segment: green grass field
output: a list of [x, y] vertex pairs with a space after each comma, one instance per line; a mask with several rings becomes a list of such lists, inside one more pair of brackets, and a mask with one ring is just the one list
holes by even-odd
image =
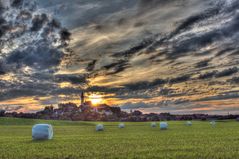
[[[62, 159], [87, 158], [91, 159], [96, 158], [102, 159], [113, 158], [167, 158], [190, 159], [219, 159], [228, 158], [235, 159], [239, 158], [239, 122], [231, 121], [218, 122], [215, 128], [210, 126], [209, 122], [204, 122], [194, 121], [193, 126], [188, 127], [183, 124], [186, 122], [169, 122], [169, 129], [165, 131], [160, 130], [159, 127], [155, 128], [151, 128], [149, 123], [125, 123], [127, 128], [121, 129], [117, 128], [118, 123], [114, 123], [110, 122], [104, 123], [105, 127], [105, 131], [101, 132], [96, 132], [95, 129], [96, 122], [81, 122], [59, 121], [51, 121], [22, 119], [0, 118], [0, 159], [37, 159], [46, 158], [44, 159], [57, 158]], [[37, 123], [49, 123], [53, 125], [54, 131], [54, 136], [53, 140], [45, 141], [32, 141], [31, 134], [32, 125]]]

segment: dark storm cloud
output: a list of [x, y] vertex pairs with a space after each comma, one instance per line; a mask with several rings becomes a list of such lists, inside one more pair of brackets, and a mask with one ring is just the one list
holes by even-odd
[[13, 0], [13, 2], [11, 4], [12, 7], [17, 7], [17, 8], [22, 6], [23, 4], [23, 0]]
[[169, 80], [169, 83], [173, 83], [171, 84], [175, 83], [179, 83], [184, 82], [189, 80], [191, 76], [189, 75], [181, 75], [183, 76], [176, 77]]
[[61, 51], [54, 48], [48, 46], [43, 42], [39, 42], [38, 45], [40, 46], [30, 46], [28, 47], [24, 50], [16, 50], [14, 51], [5, 59], [7, 64], [11, 64], [9, 65], [15, 64], [17, 65], [16, 68], [19, 69], [23, 66], [29, 66], [38, 69], [49, 69], [54, 66], [58, 66], [61, 61], [63, 54]]
[[32, 18], [32, 16], [31, 12], [27, 11], [23, 10], [25, 11], [21, 11], [17, 17], [19, 19], [24, 20], [28, 20]]
[[0, 25], [2, 25], [6, 22], [4, 18], [2, 16], [0, 19]]
[[88, 64], [88, 65], [86, 69], [86, 70], [90, 72], [94, 70], [96, 62], [97, 62], [97, 60], [93, 60], [89, 63]]
[[[108, 87], [92, 86], [86, 89], [85, 91], [88, 92], [93, 92], [108, 93], [112, 93], [114, 94], [113, 98], [115, 98], [122, 100], [139, 99], [149, 100], [150, 99], [154, 97], [163, 96], [167, 97], [171, 97], [182, 96], [186, 94], [184, 93], [180, 94], [176, 92], [176, 90], [170, 88], [162, 87], [159, 88], [155, 86], [151, 86], [146, 88], [139, 85], [132, 88], [132, 86], [126, 85], [124, 85], [120, 87]], [[113, 97], [110, 97], [108, 98], [112, 98]], [[130, 86], [131, 88], [129, 88]]]
[[211, 96], [203, 98], [202, 98], [196, 101], [208, 101], [217, 100], [221, 100], [232, 99], [239, 98], [239, 92], [237, 91], [232, 91], [228, 92], [224, 92], [219, 94], [220, 95]]
[[198, 68], [200, 68], [208, 66], [210, 61], [211, 61], [211, 59], [208, 59], [201, 61], [197, 63], [195, 67]]
[[135, 46], [134, 46], [131, 48], [122, 52], [113, 53], [115, 54], [112, 56], [117, 57], [124, 57], [129, 58], [133, 55], [144, 49], [152, 44], [157, 36], [156, 34], [155, 36], [148, 38], [145, 39]]
[[[124, 88], [125, 89], [129, 91], [133, 91], [142, 90], [144, 89], [149, 90], [155, 87], [161, 87], [168, 83], [171, 84], [181, 83], [190, 80], [190, 75], [183, 75], [178, 77], [167, 79], [156, 79], [152, 81], [145, 81], [139, 82], [128, 84], [122, 85], [123, 88], [122, 88], [119, 88], [122, 90]], [[163, 89], [162, 88], [161, 95], [168, 95], [171, 91], [171, 89]]]
[[231, 22], [222, 27], [223, 28], [213, 30], [202, 34], [203, 35], [198, 35], [192, 36], [186, 37], [189, 39], [183, 40], [182, 40], [172, 48], [174, 48], [174, 50], [173, 54], [178, 55], [178, 54], [187, 52], [192, 51], [197, 51], [198, 49], [210, 44], [216, 41], [219, 41], [225, 38], [235, 35], [235, 32], [238, 32], [238, 26], [237, 28], [239, 22], [238, 17], [238, 13], [235, 13], [235, 15]]
[[107, 75], [116, 74], [123, 71], [128, 68], [130, 67], [130, 66], [127, 61], [123, 60], [120, 60], [114, 63], [112, 63], [108, 65], [102, 66], [104, 67], [102, 68], [107, 70], [107, 74], [106, 72]]
[[[52, 19], [50, 23], [49, 24], [50, 27], [53, 28], [61, 28], [61, 23], [56, 19]], [[70, 32], [65, 29], [64, 30], [65, 30], [66, 32]], [[70, 33], [67, 34], [69, 35]], [[66, 38], [65, 37], [65, 39], [66, 39]], [[68, 37], [68, 39], [69, 39], [69, 38]]]
[[[161, 36], [160, 40], [155, 40], [159, 35], [160, 34], [155, 34], [154, 36], [150, 38], [146, 38], [141, 42], [127, 50], [119, 52], [114, 53], [112, 57], [122, 57], [129, 58], [134, 55], [147, 48], [147, 53], [153, 50], [158, 46], [161, 45], [170, 44], [174, 37], [180, 33], [181, 32], [185, 31], [190, 28], [194, 26], [193, 25], [211, 17], [218, 14], [220, 9], [221, 8], [217, 7], [214, 9], [209, 9], [197, 15], [190, 16], [189, 18], [184, 21], [181, 22], [181, 26], [180, 24], [171, 34], [167, 35], [161, 35]], [[174, 50], [170, 51], [165, 51], [169, 57], [179, 56], [178, 54], [190, 51], [192, 51], [198, 48], [206, 45], [211, 43], [214, 39], [215, 38], [217, 38], [217, 32], [213, 32], [205, 35], [197, 36], [189, 38], [191, 39], [174, 42], [170, 47]], [[161, 5], [173, 3], [177, 3], [175, 1], [171, 2], [149, 0], [151, 1], [140, 1], [140, 6], [147, 8], [147, 7]], [[180, 1], [181, 5], [182, 1]]]
[[231, 68], [225, 69], [220, 72], [219, 72], [214, 76], [216, 77], [220, 78], [219, 77], [229, 76], [234, 74], [238, 72], [238, 68], [236, 67]]
[[138, 3], [140, 12], [141, 14], [143, 10], [144, 11], [145, 11], [153, 9], [158, 7], [159, 6], [164, 7], [166, 5], [184, 5], [186, 2], [186, 0], [169, 0], [171, 1], [163, 0], [139, 0], [139, 5]]
[[0, 0], [0, 14], [1, 14], [4, 7], [3, 8], [3, 4]]
[[237, 67], [234, 67], [230, 68], [224, 69], [220, 71], [216, 70], [204, 73], [201, 73], [198, 78], [199, 79], [207, 79], [215, 77], [215, 78], [219, 78], [223, 77], [230, 76], [238, 72], [238, 68]]
[[33, 19], [32, 20], [32, 24], [31, 31], [39, 31], [44, 25], [45, 24], [47, 23], [49, 19], [48, 18], [46, 14], [42, 14], [40, 15], [35, 15]]
[[[2, 20], [3, 22], [0, 26], [0, 37], [1, 37], [7, 33], [7, 32], [10, 28], [10, 27], [7, 23], [6, 25], [3, 19]], [[4, 44], [1, 43], [0, 45], [2, 46]], [[2, 41], [1, 40], [1, 42], [2, 42]]]
[[66, 41], [70, 40], [71, 34], [66, 28], [63, 28], [60, 32], [61, 39], [62, 41]]
[[[5, 34], [6, 30], [6, 26], [4, 26], [6, 22], [6, 20], [2, 17], [2, 13], [4, 9], [4, 7], [1, 1], [0, 2], [0, 38]], [[1, 43], [0, 45], [1, 47]]]
[[[20, 97], [37, 96], [44, 96], [54, 94], [53, 90], [58, 89], [58, 82], [62, 81], [68, 81], [74, 84], [84, 82], [79, 76], [65, 76], [64, 79], [58, 79], [61, 77], [54, 78], [54, 73], [60, 69], [60, 65], [64, 58], [68, 48], [68, 43], [72, 34], [67, 29], [63, 28], [60, 22], [54, 18], [48, 12], [44, 13], [36, 8], [36, 2], [27, 0], [23, 1], [17, 0], [13, 0], [9, 7], [8, 1], [0, 1], [2, 5], [0, 12], [0, 78], [7, 76], [11, 73], [14, 78], [9, 81], [4, 80], [0, 80], [0, 85], [1, 89], [0, 96], [0, 100], [6, 100]], [[10, 47], [15, 44], [17, 48]]]
[[184, 19], [181, 23], [175, 30], [171, 35], [172, 36], [173, 36], [188, 29], [194, 25], [195, 24], [206, 19], [214, 16], [218, 14], [219, 14], [220, 10], [220, 8], [218, 7], [214, 8], [211, 8], [201, 13], [194, 15], [191, 16], [185, 20]]
[[[58, 83], [53, 83], [56, 82], [62, 82], [60, 81], [56, 81], [56, 79], [53, 79], [48, 77], [47, 79], [43, 80], [41, 73], [40, 75], [41, 76], [36, 79], [35, 79], [31, 77], [31, 80], [25, 81], [23, 82], [25, 83], [13, 83], [1, 82], [0, 80], [0, 88], [4, 90], [4, 91], [0, 93], [0, 100], [8, 100], [17, 98], [21, 97], [48, 96], [56, 96], [60, 94], [69, 95], [75, 95], [75, 94], [79, 95], [82, 91], [82, 89], [78, 88], [60, 88], [58, 87]], [[68, 80], [66, 76], [65, 79], [57, 79], [71, 82], [75, 84], [80, 84], [85, 83], [82, 81], [81, 82], [76, 78], [78, 77], [67, 77], [69, 78]]]
[[177, 44], [173, 46], [173, 51], [167, 55], [172, 58], [177, 58], [181, 56], [180, 54], [184, 54], [189, 52], [196, 51], [200, 48], [201, 48], [210, 44], [216, 40], [221, 40], [219, 39], [223, 36], [221, 30], [217, 30], [219, 31], [214, 31], [200, 35], [195, 36], [188, 39], [183, 40], [178, 42]]
[[217, 71], [213, 71], [209, 72], [203, 73], [199, 75], [198, 79], [205, 79], [212, 78], [216, 75]]
[[231, 82], [233, 84], [238, 84], [239, 82], [239, 77], [233, 77], [233, 78], [228, 80], [228, 82]]
[[4, 62], [1, 60], [0, 61], [0, 75], [4, 75], [6, 72], [6, 70]]
[[90, 92], [94, 92], [109, 93], [118, 93], [123, 90], [121, 89], [123, 88], [115, 88], [109, 87], [95, 86], [91, 86], [89, 87], [84, 91]]
[[[180, 96], [185, 95], [185, 93], [179, 94], [181, 93], [176, 93], [173, 89], [169, 88], [164, 88], [164, 85], [169, 83], [172, 84], [181, 83], [190, 80], [190, 76], [188, 75], [184, 75], [186, 76], [180, 76], [175, 78], [169, 79], [156, 79], [152, 81], [146, 81], [138, 82], [127, 84], [121, 85], [121, 87], [115, 88], [110, 87], [106, 87], [92, 86], [87, 89], [87, 91], [98, 92], [110, 93], [114, 93], [118, 94], [117, 97], [117, 98], [121, 98], [128, 99], [133, 97], [133, 92], [135, 92], [136, 96], [135, 94], [134, 98], [137, 98], [137, 96], [141, 98], [147, 98], [155, 96], [156, 95], [149, 95], [145, 94], [141, 96], [139, 92], [138, 94], [137, 92], [149, 90], [152, 90], [156, 88], [160, 88], [160, 90], [158, 91], [153, 90], [156, 92], [157, 92], [157, 97], [158, 95], [163, 96], [169, 96], [167, 97]], [[123, 95], [124, 92], [131, 92], [131, 94], [129, 95]]]
[[[199, 49], [204, 47], [213, 43], [213, 42], [220, 41], [228, 37], [235, 35], [235, 32], [238, 32], [238, 28], [236, 27], [238, 24], [238, 13], [234, 12], [231, 7], [225, 7], [226, 3], [226, 1], [224, 5], [224, 3], [220, 4], [220, 3], [213, 8], [208, 9], [203, 12], [196, 15], [189, 16], [186, 20], [182, 21], [180, 25], [171, 33], [163, 37], [156, 41], [150, 46], [148, 48], [149, 51], [162, 46], [167, 45], [166, 49], [167, 49], [166, 53], [169, 58], [178, 58], [182, 56], [181, 54], [186, 54], [192, 52], [197, 52]], [[182, 36], [179, 34], [189, 31], [194, 28], [201, 23], [203, 23], [209, 19], [220, 15], [225, 13], [230, 14], [234, 14], [233, 19], [230, 21], [231, 22], [221, 26], [220, 28], [207, 31], [203, 33], [190, 33], [186, 34], [179, 39], [175, 40], [176, 35], [177, 36]], [[233, 5], [234, 5], [238, 6], [238, 2], [233, 1]], [[169, 48], [171, 48], [171, 52], [170, 50]]]
[[106, 15], [111, 15], [116, 12], [120, 12], [123, 9], [125, 9], [133, 7], [138, 1], [139, 0], [130, 0], [132, 1], [124, 0], [119, 1], [105, 0], [98, 1], [96, 0], [89, 1], [81, 0], [70, 0], [72, 1], [59, 0], [47, 1], [43, 0], [45, 1], [40, 1], [40, 3], [41, 7], [46, 8], [47, 8], [53, 12], [58, 16], [61, 16], [61, 19], [66, 23], [67, 27], [74, 28], [76, 28], [80, 26], [87, 25], [93, 22], [96, 23], [104, 19]]
[[57, 95], [61, 94], [68, 95], [79, 95], [80, 97], [80, 93], [81, 94], [83, 89], [71, 88], [57, 88], [59, 89], [52, 90], [51, 95]]
[[[157, 41], [155, 41], [153, 45], [149, 47], [150, 49], [148, 50], [151, 50], [158, 46], [166, 43], [171, 39], [177, 35], [181, 32], [185, 32], [195, 26], [192, 26], [199, 22], [214, 16], [218, 14], [220, 10], [221, 9], [217, 7], [217, 8], [207, 10], [202, 13], [200, 13], [197, 15], [190, 16], [190, 17], [183, 21], [181, 23], [173, 32]], [[180, 41], [180, 40], [175, 43], [173, 47], [173, 51], [169, 54], [178, 54], [189, 51], [193, 51], [195, 47], [198, 47], [211, 43], [215, 37], [216, 36], [221, 36], [220, 31], [213, 31], [200, 36], [196, 35], [197, 36], [188, 35], [193, 37], [188, 38], [185, 40]]]
[[108, 64], [110, 65], [103, 66], [104, 68], [108, 70], [113, 68], [122, 66], [126, 64], [127, 62], [123, 60], [121, 60], [119, 61], [114, 63]]
[[6, 91], [2, 93], [0, 93], [1, 97], [0, 95], [0, 100], [6, 100], [13, 99], [21, 97], [28, 97], [35, 96], [40, 95], [38, 96], [43, 96], [47, 95], [46, 90], [43, 90], [47, 88], [45, 86], [44, 89], [38, 89], [40, 88], [36, 86], [32, 88], [23, 88], [13, 89], [15, 88]]
[[85, 79], [83, 77], [71, 75], [59, 76], [61, 75], [53, 76], [50, 74], [45, 74], [45, 76], [42, 74], [35, 74], [30, 76], [30, 79], [17, 82], [18, 83], [11, 83], [13, 82], [8, 83], [5, 81], [0, 81], [0, 88], [5, 91], [0, 93], [0, 100], [7, 100], [22, 97], [44, 96], [58, 95], [60, 94], [69, 95], [80, 94], [82, 90], [83, 89], [77, 88], [59, 88], [58, 83], [61, 82], [70, 82], [73, 84], [83, 84], [85, 83]]
[[85, 76], [81, 75], [73, 75], [67, 74], [63, 74], [61, 75], [55, 75], [54, 77], [55, 81], [60, 82], [69, 82], [73, 84], [87, 84], [88, 82]]
[[[37, 70], [46, 69], [59, 65], [63, 58], [64, 54], [62, 48], [66, 47], [66, 41], [70, 40], [70, 33], [65, 29], [61, 29], [59, 22], [45, 13], [38, 14], [34, 14], [33, 18], [31, 15], [36, 12], [32, 10], [32, 5], [35, 5], [35, 2], [24, 1], [24, 5], [22, 6], [23, 1], [14, 1], [14, 6], [18, 9], [15, 13], [11, 7], [8, 9], [4, 9], [4, 12], [6, 15], [3, 20], [4, 25], [0, 25], [0, 29], [2, 32], [3, 40], [1, 40], [1, 45], [3, 46], [0, 50], [3, 51], [2, 48], [7, 46], [11, 43], [19, 43], [20, 47], [8, 53], [7, 56], [3, 57], [7, 65], [15, 65], [17, 69], [21, 68], [23, 66], [28, 66], [32, 67]], [[10, 26], [10, 28], [3, 30], [4, 26], [6, 29], [6, 26]], [[15, 29], [20, 31], [16, 32], [11, 31]], [[56, 36], [60, 33], [60, 39]], [[57, 46], [52, 46], [57, 42], [58, 42]], [[18, 18], [24, 18], [21, 20]], [[9, 35], [4, 35], [7, 33]], [[33, 31], [34, 33], [30, 32]]]
[[218, 52], [216, 55], [216, 57], [229, 53], [236, 50], [237, 49], [233, 47], [230, 47], [223, 49], [219, 51]]
[[143, 8], [146, 7], [150, 6], [154, 6], [160, 3], [162, 4], [163, 3], [167, 3], [167, 1], [163, 0], [140, 0], [139, 5], [140, 6]]
[[162, 79], [157, 79], [151, 82], [149, 82], [145, 81], [136, 83], [128, 84], [124, 85], [124, 87], [130, 90], [138, 90], [145, 89], [149, 89], [156, 86], [160, 86], [168, 82], [168, 80]]

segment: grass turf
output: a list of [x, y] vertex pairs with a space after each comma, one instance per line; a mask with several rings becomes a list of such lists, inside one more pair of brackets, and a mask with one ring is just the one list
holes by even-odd
[[[101, 132], [95, 132], [95, 125], [99, 122], [82, 122], [60, 121], [51, 121], [24, 119], [0, 118], [0, 158], [3, 159], [37, 159], [45, 158], [47, 159], [54, 158], [58, 159], [91, 158], [89, 159], [97, 158], [101, 159], [114, 158], [167, 158], [190, 159], [217, 159], [230, 158], [232, 159], [239, 158], [239, 122], [232, 121], [218, 122], [216, 127], [212, 127], [208, 122], [193, 121], [193, 126], [185, 126], [185, 122], [177, 122], [173, 121], [169, 122], [169, 129], [162, 132], [157, 124], [157, 128], [151, 128], [149, 123], [125, 123], [126, 127], [123, 129], [118, 129], [118, 123], [108, 122], [104, 123], [105, 127], [105, 131]], [[32, 141], [31, 134], [32, 125], [37, 123], [48, 123], [53, 125], [54, 131], [54, 136], [53, 140], [45, 141]]]

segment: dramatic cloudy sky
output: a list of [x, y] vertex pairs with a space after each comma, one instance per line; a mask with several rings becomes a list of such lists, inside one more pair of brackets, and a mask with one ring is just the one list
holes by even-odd
[[239, 0], [233, 0], [101, 0], [15, 0], [0, 0], [0, 108], [10, 111], [33, 111], [40, 110], [46, 105], [72, 101], [79, 104], [79, 95], [82, 90], [93, 93], [102, 95], [106, 103], [119, 106], [124, 109], [137, 109], [147, 112], [196, 113], [211, 113], [216, 114], [239, 113], [239, 44]]

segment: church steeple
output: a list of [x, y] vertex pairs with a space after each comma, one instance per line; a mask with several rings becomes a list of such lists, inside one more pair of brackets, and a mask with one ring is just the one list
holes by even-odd
[[84, 98], [84, 92], [82, 90], [81, 95], [81, 104], [82, 106], [85, 102], [85, 98], [84, 100], [85, 96]]

